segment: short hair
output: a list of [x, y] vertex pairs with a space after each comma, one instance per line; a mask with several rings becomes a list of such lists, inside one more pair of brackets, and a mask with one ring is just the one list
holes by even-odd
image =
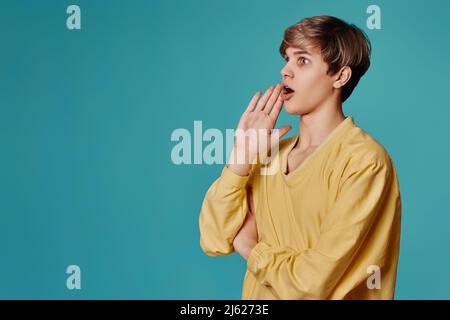
[[351, 94], [361, 78], [369, 68], [370, 64], [371, 44], [366, 34], [360, 29], [354, 25], [332, 16], [314, 16], [303, 20], [287, 28], [284, 32], [284, 37], [279, 49], [280, 53], [284, 58], [287, 47], [303, 48], [312, 47], [316, 47], [320, 49], [323, 59], [328, 65], [327, 74], [335, 74], [342, 66], [349, 66], [352, 71], [351, 79], [343, 86], [341, 99], [343, 103]]

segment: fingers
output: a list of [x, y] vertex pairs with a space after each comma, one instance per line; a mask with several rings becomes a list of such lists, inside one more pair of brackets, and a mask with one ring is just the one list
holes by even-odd
[[245, 112], [249, 112], [253, 111], [260, 96], [260, 91], [258, 91], [253, 97], [249, 103], [249, 104], [246, 110], [245, 111]]
[[[275, 87], [271, 86], [267, 89], [263, 96], [260, 99], [260, 93], [259, 91], [254, 95], [249, 104], [245, 112], [258, 111], [263, 111], [268, 114], [270, 114], [273, 118], [277, 117], [281, 109], [282, 103], [281, 96], [281, 92], [282, 88], [281, 84], [277, 84]], [[274, 108], [276, 111], [272, 112]]]
[[274, 105], [269, 114], [269, 115], [274, 121], [274, 123], [276, 123], [281, 110], [283, 104], [283, 100], [281, 94], [280, 94], [277, 99]]
[[280, 96], [281, 91], [282, 87], [281, 84], [277, 84], [274, 89], [269, 99], [265, 105], [263, 109], [264, 112], [268, 114], [270, 113], [273, 107], [277, 100]]
[[271, 95], [274, 89], [273, 85], [272, 87], [271, 85], [266, 91], [262, 97], [259, 101], [256, 107], [255, 111], [259, 111], [263, 110], [263, 109]]

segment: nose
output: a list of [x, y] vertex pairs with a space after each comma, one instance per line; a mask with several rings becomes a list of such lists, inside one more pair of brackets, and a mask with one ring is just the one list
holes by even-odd
[[281, 68], [280, 72], [283, 80], [286, 77], [292, 77], [292, 73], [289, 68], [288, 65], [288, 63], [286, 63], [282, 69]]

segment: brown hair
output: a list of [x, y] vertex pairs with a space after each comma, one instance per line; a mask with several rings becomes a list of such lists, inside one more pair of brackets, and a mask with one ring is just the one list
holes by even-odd
[[344, 21], [332, 16], [316, 16], [301, 20], [301, 21], [287, 28], [284, 33], [284, 38], [279, 49], [280, 53], [284, 58], [286, 49], [289, 47], [304, 48], [309, 47], [318, 47], [321, 51], [322, 57], [329, 67], [327, 74], [335, 74], [342, 66], [349, 66], [352, 71], [351, 79], [343, 86], [341, 101], [343, 102], [349, 97], [361, 78], [370, 66], [371, 43], [365, 33], [353, 24], [349, 24]]

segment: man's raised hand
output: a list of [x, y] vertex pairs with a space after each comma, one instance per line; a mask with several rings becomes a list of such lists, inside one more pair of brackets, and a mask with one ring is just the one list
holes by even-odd
[[277, 120], [283, 103], [281, 93], [282, 87], [280, 83], [274, 87], [270, 86], [261, 98], [259, 91], [254, 95], [241, 117], [237, 127], [235, 145], [229, 161], [228, 166], [232, 171], [239, 175], [244, 176], [248, 174], [251, 165], [257, 156], [269, 149], [273, 145], [277, 144], [282, 136], [284, 136], [291, 128], [292, 126], [286, 125], [278, 129], [278, 132], [273, 132]]

